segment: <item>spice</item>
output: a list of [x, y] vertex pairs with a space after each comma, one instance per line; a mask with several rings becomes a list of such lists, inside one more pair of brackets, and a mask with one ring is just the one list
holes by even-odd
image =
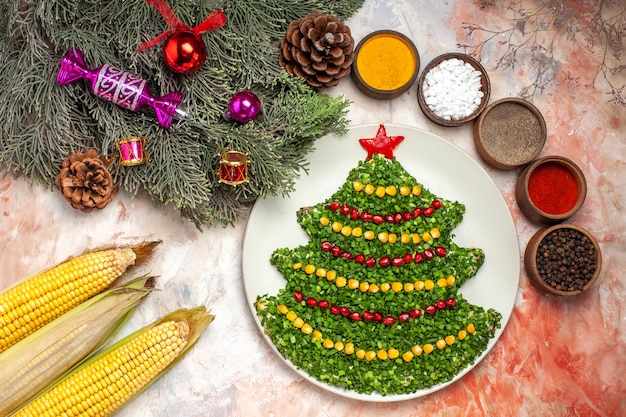
[[364, 83], [370, 87], [378, 90], [393, 91], [403, 87], [413, 79], [417, 69], [417, 57], [415, 48], [409, 40], [399, 34], [384, 32], [372, 35], [360, 45], [356, 60], [356, 68]]
[[567, 228], [561, 228], [548, 233], [539, 244], [536, 257], [536, 263], [539, 274], [542, 280], [555, 289], [563, 291], [581, 291], [593, 276], [597, 268], [595, 247], [589, 238], [578, 230]]
[[572, 173], [568, 168], [561, 164], [553, 162], [547, 162], [536, 167], [529, 177], [528, 184], [528, 189], [530, 198], [535, 206], [540, 210], [546, 213], [555, 215], [567, 213], [575, 206], [578, 197], [579, 191], [576, 179]]

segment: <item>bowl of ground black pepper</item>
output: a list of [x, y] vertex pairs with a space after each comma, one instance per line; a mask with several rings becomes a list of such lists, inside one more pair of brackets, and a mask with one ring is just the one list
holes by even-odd
[[537, 157], [543, 148], [547, 137], [547, 129], [545, 121], [541, 113], [531, 102], [515, 97], [511, 97], [498, 100], [490, 104], [480, 115], [474, 125], [474, 140], [477, 151], [486, 163], [498, 169], [515, 169], [525, 165]]
[[524, 263], [530, 281], [537, 288], [546, 293], [558, 296], [573, 296], [584, 292], [596, 282], [600, 274], [602, 265], [602, 257], [600, 248], [597, 241], [589, 231], [577, 225], [563, 223], [542, 228], [531, 238], [526, 248], [524, 256]]
[[567, 219], [577, 212], [583, 204], [586, 197], [587, 187], [584, 174], [578, 165], [570, 159], [555, 155], [537, 159], [525, 167], [517, 178], [515, 193], [517, 204], [524, 215], [529, 219], [536, 222], [546, 224], [553, 224], [561, 222]]

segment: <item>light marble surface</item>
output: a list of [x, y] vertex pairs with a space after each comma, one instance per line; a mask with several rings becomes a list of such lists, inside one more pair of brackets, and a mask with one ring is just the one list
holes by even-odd
[[[594, 81], [603, 50], [588, 47], [583, 36], [572, 39], [556, 36], [552, 55], [544, 57], [558, 78], [532, 99], [546, 118], [549, 139], [541, 155], [559, 154], [575, 160], [586, 174], [589, 190], [584, 207], [570, 221], [588, 229], [600, 240], [604, 263], [600, 281], [586, 294], [567, 301], [540, 294], [531, 286], [522, 267], [515, 311], [502, 337], [487, 358], [460, 381], [428, 397], [396, 403], [359, 402], [331, 394], [300, 378], [270, 350], [256, 326], [246, 302], [242, 281], [241, 252], [247, 217], [232, 227], [198, 230], [169, 207], [156, 207], [142, 195], [132, 199], [123, 192], [104, 210], [86, 215], [71, 208], [58, 193], [8, 176], [0, 177], [0, 258], [2, 262], [0, 288], [89, 247], [152, 238], [164, 240], [148, 270], [159, 276], [159, 292], [151, 295], [122, 330], [119, 338], [177, 308], [205, 305], [217, 316], [194, 350], [158, 382], [122, 410], [120, 416], [392, 416], [626, 416], [626, 322], [624, 306], [626, 301], [626, 218], [622, 215], [626, 205], [626, 142], [623, 137], [626, 108], [610, 103], [602, 77]], [[490, 28], [511, 27], [511, 13], [469, 1], [367, 0], [363, 8], [347, 22], [357, 42], [372, 30], [391, 29], [407, 34], [418, 46], [423, 66], [438, 54], [459, 50], [457, 43], [476, 43], [486, 35], [477, 30], [471, 38], [462, 26], [468, 21]], [[416, 86], [393, 101], [377, 101], [361, 95], [348, 77], [329, 93], [346, 95], [352, 102], [349, 115], [352, 125], [371, 123], [397, 123], [426, 129], [456, 144], [479, 161], [500, 188], [514, 216], [521, 250], [540, 225], [529, 223], [519, 211], [513, 193], [517, 171], [501, 171], [487, 167], [475, 152], [470, 125], [450, 129], [433, 124], [423, 116], [416, 101]], [[497, 66], [502, 50], [492, 42], [480, 58], [491, 77], [492, 100], [518, 95], [536, 74], [529, 60], [530, 49], [520, 50], [515, 68]], [[562, 15], [571, 17], [594, 1], [571, 1], [563, 3]], [[524, 0], [523, 5], [531, 10], [538, 5], [534, 0]], [[550, 36], [536, 38], [543, 46], [549, 46]], [[626, 80], [624, 76], [612, 80], [620, 87]]]

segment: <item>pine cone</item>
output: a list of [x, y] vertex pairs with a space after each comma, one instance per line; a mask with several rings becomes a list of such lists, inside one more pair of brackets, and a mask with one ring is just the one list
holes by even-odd
[[107, 168], [108, 162], [94, 149], [89, 149], [85, 153], [75, 152], [63, 161], [60, 173], [56, 176], [55, 183], [62, 193], [65, 199], [75, 208], [87, 213], [91, 212], [95, 208], [103, 209], [114, 198], [118, 191], [118, 188], [114, 186], [112, 176]]
[[354, 41], [351, 35], [350, 29], [341, 22], [335, 16], [316, 13], [312, 13], [301, 19], [292, 21], [289, 25], [286, 33], [281, 42], [281, 49], [279, 57], [279, 65], [285, 68], [288, 73], [306, 79], [307, 83], [316, 88], [321, 89], [338, 84], [340, 78], [350, 73], [352, 63], [354, 59]]

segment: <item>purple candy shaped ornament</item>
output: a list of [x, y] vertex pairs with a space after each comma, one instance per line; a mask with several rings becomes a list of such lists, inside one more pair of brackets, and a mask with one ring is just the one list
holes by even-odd
[[68, 51], [62, 60], [56, 81], [61, 84], [66, 85], [80, 79], [87, 79], [90, 83], [90, 89], [95, 95], [132, 111], [137, 111], [147, 106], [152, 107], [161, 126], [167, 129], [171, 124], [175, 116], [184, 116], [184, 111], [179, 106], [183, 98], [183, 94], [179, 92], [174, 92], [158, 98], [153, 96], [146, 81], [137, 76], [121, 70], [108, 64], [104, 64], [94, 69], [89, 69], [85, 64], [83, 54], [79, 49], [73, 48]]

